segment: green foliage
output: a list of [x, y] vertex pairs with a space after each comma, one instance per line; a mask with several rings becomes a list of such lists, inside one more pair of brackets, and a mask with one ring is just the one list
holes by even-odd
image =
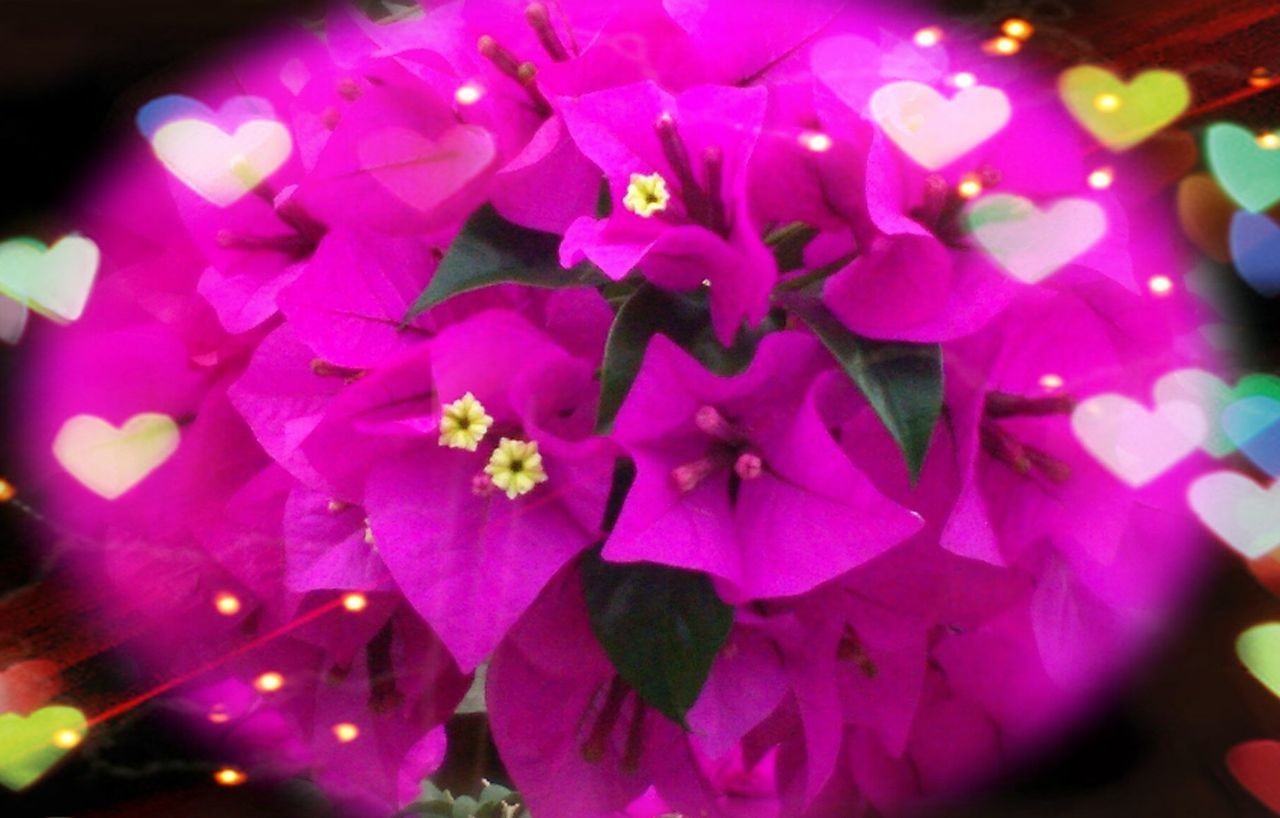
[[716, 655], [723, 646], [733, 624], [733, 609], [718, 598], [707, 575], [649, 563], [612, 563], [604, 561], [596, 549], [582, 557], [583, 584], [592, 629], [616, 670], [646, 703], [688, 729], [684, 718], [701, 693]]
[[606, 280], [594, 266], [585, 262], [569, 270], [563, 269], [558, 262], [559, 236], [513, 225], [500, 217], [492, 207], [486, 206], [472, 215], [441, 261], [428, 286], [411, 305], [404, 319], [404, 324], [430, 308], [456, 295], [493, 285], [511, 283], [550, 289], [570, 287], [603, 285]]
[[861, 391], [901, 448], [913, 479], [917, 479], [942, 407], [943, 397], [942, 353], [939, 345], [881, 341], [860, 337], [851, 332], [817, 299], [788, 295], [780, 299], [781, 305], [808, 325], [837, 360], [844, 371]]

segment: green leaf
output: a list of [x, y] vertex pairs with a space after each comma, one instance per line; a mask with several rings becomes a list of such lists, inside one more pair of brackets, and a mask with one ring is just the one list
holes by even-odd
[[913, 482], [917, 479], [942, 407], [943, 393], [942, 355], [940, 345], [871, 340], [853, 334], [817, 299], [783, 294], [777, 302], [805, 322], [834, 356], [848, 376], [861, 391], [899, 445], [907, 462]]
[[683, 348], [709, 370], [720, 375], [738, 375], [750, 364], [760, 337], [772, 326], [764, 326], [752, 332], [741, 332], [732, 347], [724, 348], [715, 337], [710, 324], [706, 293], [700, 291], [684, 294], [671, 293], [645, 282], [620, 306], [608, 336], [602, 373], [602, 389], [595, 432], [607, 435], [640, 369], [650, 339], [656, 334], [665, 335]]
[[550, 289], [604, 284], [606, 280], [592, 264], [585, 262], [569, 270], [562, 269], [558, 262], [559, 236], [523, 228], [502, 219], [491, 206], [485, 206], [472, 215], [441, 261], [430, 283], [409, 308], [403, 322], [407, 323], [426, 310], [456, 295], [496, 284], [513, 283]]
[[700, 695], [715, 657], [726, 641], [733, 622], [733, 608], [719, 599], [707, 575], [650, 563], [608, 563], [596, 548], [584, 555], [582, 565], [584, 590], [592, 629], [621, 678], [647, 703], [688, 730], [684, 717]]

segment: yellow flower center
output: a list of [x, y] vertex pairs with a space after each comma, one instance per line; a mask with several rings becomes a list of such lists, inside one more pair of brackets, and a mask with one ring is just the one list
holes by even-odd
[[494, 419], [486, 413], [484, 406], [468, 391], [463, 397], [443, 407], [440, 428], [439, 445], [474, 451], [492, 424]]
[[537, 484], [547, 481], [548, 477], [544, 469], [536, 441], [521, 441], [503, 437], [492, 454], [484, 472], [489, 475], [494, 485], [505, 492], [509, 500], [530, 492]]
[[666, 209], [671, 198], [665, 181], [662, 176], [656, 173], [645, 175], [634, 173], [630, 177], [629, 183], [623, 202], [626, 209], [642, 217], [647, 218]]

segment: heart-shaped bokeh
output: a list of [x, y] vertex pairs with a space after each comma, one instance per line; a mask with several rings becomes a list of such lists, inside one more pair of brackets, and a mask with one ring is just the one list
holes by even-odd
[[1230, 471], [1221, 471], [1198, 477], [1188, 489], [1188, 502], [1193, 511], [1203, 523], [1230, 547], [1248, 559], [1258, 559], [1276, 550], [1280, 545], [1280, 483], [1265, 488], [1244, 475]]
[[966, 212], [966, 223], [976, 242], [1010, 275], [1026, 284], [1036, 284], [1086, 252], [1103, 238], [1107, 230], [1106, 214], [1100, 205], [1086, 199], [1074, 198], [1059, 199], [1042, 210], [1025, 197], [1008, 194], [997, 194], [979, 199]]
[[1064, 103], [1078, 122], [1110, 149], [1118, 151], [1133, 147], [1176, 120], [1190, 104], [1191, 94], [1185, 79], [1176, 72], [1158, 69], [1144, 71], [1126, 83], [1110, 71], [1097, 66], [1083, 65], [1064, 71], [1059, 80], [1059, 90]]
[[168, 459], [178, 447], [180, 430], [169, 416], [155, 413], [145, 413], [131, 417], [119, 429], [99, 417], [81, 415], [71, 418], [61, 427], [53, 444], [53, 453], [62, 467], [83, 485], [104, 498], [114, 500], [128, 491]]
[[1160, 404], [1171, 401], [1185, 401], [1197, 405], [1204, 414], [1210, 429], [1200, 445], [1206, 452], [1215, 457], [1223, 457], [1235, 450], [1235, 444], [1222, 428], [1220, 420], [1223, 411], [1235, 397], [1234, 391], [1220, 378], [1212, 373], [1200, 369], [1189, 368], [1174, 371], [1163, 376], [1154, 384], [1153, 391], [1156, 402]]
[[39, 659], [17, 663], [0, 672], [0, 713], [16, 712], [21, 715], [27, 715], [51, 701], [62, 690], [59, 669], [54, 662]]
[[291, 131], [273, 118], [270, 104], [258, 98], [238, 97], [228, 100], [218, 113], [191, 97], [172, 95], [154, 100], [139, 111], [137, 122], [139, 129], [150, 142], [157, 157], [174, 176], [211, 203], [224, 208], [234, 204], [276, 172], [292, 156], [293, 144]]
[[1231, 256], [1229, 233], [1232, 219], [1237, 210], [1237, 206], [1212, 176], [1206, 173], [1197, 173], [1186, 176], [1177, 186], [1177, 211], [1183, 231], [1192, 242], [1209, 257], [1220, 263], [1230, 262]]
[[1010, 119], [1012, 106], [1002, 90], [983, 86], [964, 88], [949, 100], [931, 86], [913, 81], [899, 81], [881, 87], [870, 97], [870, 110], [873, 119], [899, 148], [921, 166], [930, 170], [941, 169], [983, 143], [1002, 129]]
[[1280, 622], [1270, 622], [1251, 627], [1237, 638], [1237, 654], [1248, 671], [1274, 695], [1280, 699]]
[[1268, 215], [1239, 210], [1231, 220], [1229, 237], [1231, 256], [1240, 277], [1256, 291], [1267, 298], [1280, 294], [1280, 227]]
[[1280, 201], [1280, 148], [1263, 146], [1252, 131], [1231, 123], [1216, 123], [1206, 130], [1206, 156], [1210, 168], [1224, 190], [1245, 209], [1256, 213], [1266, 210]]
[[1232, 402], [1222, 411], [1221, 422], [1225, 434], [1253, 463], [1273, 477], [1280, 476], [1280, 400], [1266, 395], [1251, 395]]
[[0, 341], [9, 344], [16, 344], [21, 338], [25, 330], [28, 318], [28, 309], [25, 304], [5, 296], [0, 296]]
[[13, 713], [0, 714], [0, 784], [12, 790], [22, 790], [40, 778], [82, 740], [87, 728], [87, 720], [82, 712], [72, 707], [54, 706], [41, 709], [26, 717]]
[[[13, 239], [0, 244], [0, 293], [45, 315], [60, 321], [75, 321], [82, 315], [98, 271], [101, 256], [98, 247], [92, 240], [82, 236], [72, 235], [62, 238], [49, 247], [34, 239]], [[15, 317], [9, 320], [15, 324], [19, 319]]]
[[1082, 401], [1072, 413], [1071, 424], [1077, 438], [1113, 474], [1131, 486], [1139, 487], [1155, 480], [1197, 448], [1208, 434], [1208, 425], [1202, 410], [1194, 403], [1176, 400], [1159, 403], [1153, 412], [1125, 395], [1103, 394]]
[[1275, 813], [1280, 814], [1280, 742], [1269, 740], [1258, 740], [1240, 744], [1230, 750], [1226, 759], [1228, 768], [1239, 783], [1257, 799]]

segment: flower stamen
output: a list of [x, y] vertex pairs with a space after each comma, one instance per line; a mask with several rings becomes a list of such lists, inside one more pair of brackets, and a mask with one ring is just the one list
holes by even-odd
[[666, 210], [670, 199], [670, 195], [665, 181], [659, 173], [644, 175], [632, 172], [623, 202], [626, 209], [644, 218], [650, 218], [655, 214]]
[[720, 453], [713, 453], [706, 456], [675, 467], [670, 474], [671, 479], [678, 490], [683, 493], [687, 493], [693, 490], [704, 480], [729, 465], [724, 455]]
[[530, 26], [534, 31], [547, 54], [556, 62], [563, 62], [569, 60], [570, 56], [551, 23], [549, 11], [544, 3], [534, 2], [528, 5], [525, 10], [525, 17]]
[[760, 456], [751, 452], [745, 452], [738, 457], [734, 465], [734, 470], [736, 475], [743, 480], [751, 480], [759, 478], [763, 472], [764, 468], [763, 462]]
[[493, 418], [487, 414], [483, 406], [471, 392], [466, 392], [464, 396], [443, 407], [440, 425], [439, 445], [474, 451], [493, 423]]
[[695, 178], [686, 146], [680, 137], [673, 116], [668, 112], [662, 112], [654, 126], [665, 157], [672, 169], [680, 186], [680, 191], [691, 220], [704, 225], [709, 224], [710, 212], [707, 196]]
[[505, 492], [509, 499], [514, 499], [531, 491], [539, 484], [547, 481], [548, 477], [542, 465], [542, 458], [536, 441], [522, 441], [503, 437], [492, 454], [488, 464], [484, 470], [491, 478], [494, 485]]
[[741, 432], [712, 405], [703, 405], [695, 412], [694, 419], [695, 426], [702, 432], [723, 442], [731, 444], [738, 444], [742, 438]]

